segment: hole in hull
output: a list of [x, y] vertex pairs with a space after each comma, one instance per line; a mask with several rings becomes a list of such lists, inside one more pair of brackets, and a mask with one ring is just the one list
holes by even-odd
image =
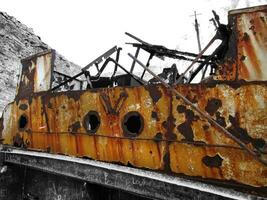
[[85, 116], [83, 121], [83, 125], [85, 129], [87, 132], [88, 133], [96, 133], [100, 125], [100, 119], [99, 114], [95, 111], [89, 111]]
[[144, 120], [143, 117], [137, 112], [133, 111], [128, 113], [124, 116], [124, 118], [122, 123], [122, 127], [124, 131], [124, 134], [128, 137], [135, 137], [139, 135], [142, 132], [144, 124]]
[[18, 122], [19, 128], [20, 130], [24, 130], [26, 127], [28, 123], [28, 120], [26, 116], [25, 115], [21, 115]]

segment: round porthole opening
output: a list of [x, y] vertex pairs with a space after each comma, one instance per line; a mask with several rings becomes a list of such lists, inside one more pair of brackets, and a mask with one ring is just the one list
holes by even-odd
[[18, 124], [20, 130], [24, 130], [26, 127], [28, 123], [28, 120], [26, 116], [25, 115], [21, 115], [19, 119]]
[[136, 111], [132, 111], [132, 112], [127, 113], [124, 117], [122, 124], [122, 127], [124, 131], [124, 134], [128, 137], [135, 137], [139, 135], [142, 131], [144, 126], [144, 120], [142, 116], [137, 112]]
[[83, 121], [83, 125], [87, 133], [96, 133], [100, 125], [100, 119], [99, 114], [95, 111], [89, 111], [85, 116]]

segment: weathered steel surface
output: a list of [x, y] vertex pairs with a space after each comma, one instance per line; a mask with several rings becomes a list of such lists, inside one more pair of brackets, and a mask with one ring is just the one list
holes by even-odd
[[[115, 162], [171, 173], [180, 173], [192, 176], [225, 180], [232, 180], [249, 185], [259, 187], [267, 187], [267, 168], [242, 149], [231, 139], [214, 127], [206, 118], [202, 117], [180, 99], [175, 96], [163, 85], [148, 85], [140, 87], [120, 87], [86, 90], [61, 92], [43, 91], [43, 89], [50, 90], [51, 78], [48, 71], [52, 71], [53, 65], [53, 51], [44, 54], [24, 60], [21, 81], [15, 101], [7, 106], [0, 121], [0, 132], [3, 143], [20, 147], [44, 150], [50, 152], [91, 158], [104, 161]], [[229, 41], [229, 48], [223, 63], [217, 71], [216, 79], [223, 80], [199, 84], [179, 84], [173, 87], [196, 106], [208, 114], [235, 137], [246, 144], [248, 148], [262, 152], [262, 157], [267, 158], [267, 79], [263, 53], [265, 49], [265, 18], [261, 18], [267, 12], [265, 8], [242, 13], [235, 12], [230, 15], [230, 27], [232, 31]], [[240, 34], [246, 35], [244, 31], [248, 31], [246, 23], [255, 23], [255, 33], [247, 33], [249, 40], [240, 39]], [[251, 49], [257, 50], [252, 54], [248, 53]], [[44, 85], [40, 85], [40, 81], [44, 78]]]
[[267, 59], [266, 55], [267, 51], [267, 10], [267, 5], [262, 6], [244, 9], [229, 11], [229, 27], [232, 33], [230, 37], [228, 50], [225, 58], [223, 62], [219, 67], [219, 70], [217, 70], [217, 79], [222, 80], [247, 80], [245, 81], [266, 80], [267, 78]]
[[[56, 153], [80, 156], [85, 156], [95, 159], [113, 162], [118, 162], [151, 169], [164, 170], [171, 172], [182, 173], [189, 175], [220, 179], [232, 179], [247, 184], [258, 186], [267, 186], [266, 168], [242, 150], [231, 140], [211, 126], [208, 121], [200, 117], [178, 99], [173, 96], [161, 85], [145, 87], [101, 89], [96, 91], [75, 91], [64, 93], [49, 93], [37, 94], [14, 103], [7, 108], [4, 113], [4, 128], [3, 133], [4, 143], [35, 149], [41, 149]], [[233, 134], [250, 146], [258, 149], [265, 148], [267, 125], [266, 119], [267, 113], [267, 84], [263, 83], [249, 83], [239, 86], [228, 84], [200, 85], [180, 85], [175, 88], [202, 109], [206, 111]], [[140, 113], [144, 120], [142, 131], [138, 136], [132, 138], [126, 137], [122, 125], [124, 116], [133, 111]], [[88, 133], [83, 124], [84, 118], [89, 111], [97, 112], [100, 118], [99, 129], [93, 134]], [[29, 122], [23, 130], [19, 128], [19, 116], [25, 116]], [[121, 98], [121, 94], [127, 94], [125, 99]], [[102, 95], [105, 94], [107, 100], [103, 101]], [[109, 112], [109, 109], [113, 109], [118, 112]]]
[[238, 35], [239, 40], [238, 41], [238, 58], [237, 56], [238, 62], [238, 78], [251, 81], [252, 80], [267, 80], [267, 66], [266, 68], [267, 59], [266, 55], [267, 51], [267, 23], [266, 25], [267, 15], [266, 10], [259, 12], [253, 12], [241, 14], [236, 16]]
[[54, 59], [55, 55], [53, 51], [50, 50], [43, 53], [37, 54], [36, 56], [27, 58], [22, 60], [22, 71], [20, 79], [20, 83], [18, 89], [17, 95], [27, 96], [34, 92], [38, 92], [50, 90], [51, 84], [51, 83]]
[[8, 149], [8, 151], [2, 151], [0, 155], [4, 155], [4, 164], [14, 164], [28, 167], [49, 173], [61, 175], [65, 177], [69, 177], [87, 182], [122, 190], [155, 199], [259, 199], [263, 198], [266, 194], [259, 192], [250, 193], [245, 189], [237, 188], [233, 186], [226, 188], [207, 183], [203, 183], [196, 180], [187, 180], [183, 178], [175, 177], [154, 172], [131, 168], [92, 160], [88, 160], [76, 158], [72, 158], [67, 156], [61, 156], [38, 152], [34, 152], [18, 150], [12, 150]]

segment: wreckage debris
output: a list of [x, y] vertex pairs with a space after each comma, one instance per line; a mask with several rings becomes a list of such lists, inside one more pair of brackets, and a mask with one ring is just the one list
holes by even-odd
[[[125, 33], [138, 42], [129, 44], [136, 48], [135, 56], [128, 54], [133, 59], [131, 67], [122, 66], [119, 61], [121, 48], [115, 46], [83, 68], [80, 73], [71, 77], [53, 70], [55, 51], [47, 51], [22, 60], [23, 67], [17, 94], [14, 101], [6, 107], [0, 125], [0, 131], [3, 144], [26, 148], [48, 150], [52, 153], [57, 153], [81, 157], [85, 156], [93, 159], [111, 162], [117, 162], [127, 165], [161, 171], [171, 174], [184, 174], [193, 177], [197, 176], [219, 180], [233, 180], [239, 183], [257, 187], [267, 187], [266, 170], [266, 155], [267, 125], [266, 121], [267, 111], [267, 80], [266, 59], [263, 55], [266, 50], [266, 43], [262, 42], [266, 34], [266, 21], [261, 19], [267, 17], [267, 7], [263, 6], [241, 10], [231, 11], [229, 15], [229, 25], [221, 24], [215, 14], [215, 21], [217, 32], [205, 48], [198, 54], [167, 49], [163, 46], [150, 44], [129, 33]], [[192, 61], [190, 65], [181, 69], [175, 65], [166, 68], [158, 75], [154, 74], [150, 61], [155, 57], [167, 57], [180, 60]], [[220, 44], [211, 55], [203, 55], [215, 40], [222, 40]], [[141, 50], [149, 53], [149, 57], [145, 64], [137, 58]], [[111, 65], [114, 70], [109, 77], [103, 76], [103, 71]], [[138, 76], [133, 72], [137, 64], [144, 68], [142, 74]], [[198, 74], [202, 76], [200, 83], [191, 84]], [[149, 80], [144, 79], [146, 72], [154, 76]], [[96, 67], [97, 73], [93, 76], [91, 72], [92, 67]], [[123, 70], [125, 74], [117, 75], [117, 69]], [[194, 71], [189, 72], [193, 65], [197, 65]], [[205, 74], [209, 68], [210, 74]]]

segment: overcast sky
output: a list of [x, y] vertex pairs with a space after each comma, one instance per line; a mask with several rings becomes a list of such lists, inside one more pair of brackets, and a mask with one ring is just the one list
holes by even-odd
[[68, 59], [82, 66], [84, 66], [92, 60], [113, 46], [118, 45], [126, 49], [125, 54], [128, 50], [124, 43], [133, 41], [123, 33], [129, 32], [151, 43], [163, 45], [170, 48], [177, 48], [181, 50], [188, 50], [197, 52], [197, 44], [193, 25], [194, 19], [191, 15], [197, 10], [200, 27], [200, 31], [203, 47], [211, 37], [214, 31], [214, 26], [208, 21], [212, 16], [211, 9], [216, 10], [220, 15], [223, 22], [227, 20], [226, 11], [234, 7], [244, 7], [249, 4], [251, 6], [267, 3], [266, 0], [201, 0], [166, 0], [162, 1], [156, 0], [99, 0], [95, 1], [81, 0], [47, 0], [43, 1], [29, 0], [0, 0], [0, 9], [5, 12], [13, 16], [27, 26], [33, 28], [34, 32], [41, 37], [43, 41], [61, 53]]

